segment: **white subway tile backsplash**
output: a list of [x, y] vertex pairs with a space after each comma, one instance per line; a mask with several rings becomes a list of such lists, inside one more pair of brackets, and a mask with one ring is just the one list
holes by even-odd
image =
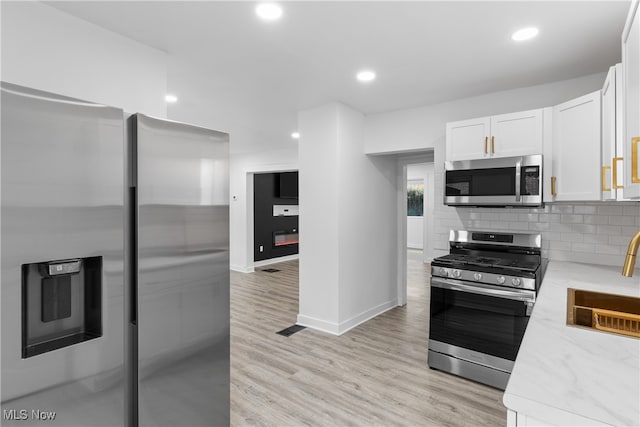
[[601, 215], [623, 215], [623, 206], [607, 205], [601, 205], [603, 206], [598, 206], [598, 214]]
[[548, 231], [550, 228], [550, 223], [546, 222], [533, 222], [529, 223], [529, 230], [536, 231]]
[[604, 215], [584, 215], [584, 223], [589, 224], [608, 224], [609, 222], [609, 217]]
[[528, 231], [529, 229], [529, 224], [526, 222], [516, 221], [518, 222], [509, 222], [508, 225], [508, 229], [520, 231]]
[[551, 205], [550, 212], [554, 213], [569, 214], [573, 213], [573, 206], [571, 205]]
[[620, 255], [616, 254], [589, 253], [573, 251], [549, 250], [546, 255], [549, 259], [556, 260], [577, 262], [609, 265], [620, 266]]
[[568, 232], [572, 230], [572, 225], [574, 224], [556, 223], [550, 223], [550, 231], [555, 232]]
[[561, 241], [561, 233], [547, 232], [543, 232], [542, 235], [542, 240], [545, 241]]
[[583, 242], [583, 235], [579, 233], [561, 233], [561, 239], [562, 241], [571, 242]]
[[571, 227], [572, 231], [575, 232], [584, 234], [587, 233], [596, 233], [597, 231], [597, 226], [595, 225], [583, 224], [572, 224]]
[[631, 239], [631, 236], [621, 235], [609, 235], [608, 238], [608, 243], [612, 245], [619, 245], [623, 246], [628, 245]]
[[536, 222], [539, 220], [539, 215], [534, 213], [528, 213], [526, 214], [519, 214], [518, 213], [517, 218], [519, 221]]
[[597, 233], [600, 234], [617, 235], [621, 234], [621, 227], [619, 226], [605, 225], [597, 225]]
[[561, 216], [561, 222], [566, 223], [583, 223], [583, 215], [574, 215], [564, 214], [562, 215]]
[[593, 253], [595, 252], [596, 246], [592, 243], [572, 243], [571, 248], [571, 250], [579, 252], [584, 252]]
[[592, 205], [578, 205], [574, 206], [574, 213], [577, 214], [596, 214], [597, 212], [597, 207]]
[[635, 223], [635, 218], [632, 216], [609, 216], [609, 224], [614, 225], [634, 225]]
[[[623, 250], [621, 246], [601, 244], [596, 246], [596, 249], [597, 253], [606, 254], [622, 254]], [[620, 264], [622, 264], [624, 260], [620, 259]]]
[[561, 220], [561, 215], [559, 214], [543, 213], [545, 214], [539, 214], [539, 221], [550, 222], [554, 222], [559, 223]]
[[557, 241], [551, 241], [549, 246], [551, 250], [564, 250], [568, 251], [571, 250], [571, 242]]
[[497, 215], [500, 220], [509, 221], [514, 221], [518, 219], [518, 214], [512, 213], [502, 213]]
[[608, 235], [600, 234], [583, 234], [584, 242], [585, 243], [604, 244], [608, 244]]
[[590, 202], [570, 204], [548, 204], [541, 208], [510, 209], [500, 208], [455, 208], [442, 206], [441, 197], [437, 197], [435, 209], [436, 243], [438, 249], [448, 249], [448, 235], [450, 229], [500, 230], [521, 232], [542, 233], [543, 256], [547, 256], [553, 259], [619, 265], [623, 260], [619, 255], [624, 255], [630, 238], [640, 227], [640, 203], [630, 202]]

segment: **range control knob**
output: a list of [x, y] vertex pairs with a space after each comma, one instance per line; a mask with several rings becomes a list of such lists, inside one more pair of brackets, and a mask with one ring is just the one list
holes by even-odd
[[504, 284], [506, 280], [504, 276], [498, 276], [496, 279], [497, 283], [502, 285], [503, 284]]
[[452, 273], [453, 277], [459, 278], [461, 275], [461, 274], [460, 270], [453, 270]]
[[480, 273], [474, 273], [474, 275], [473, 276], [476, 281], [480, 281], [482, 278], [482, 274]]
[[440, 268], [440, 273], [441, 275], [446, 277], [447, 275], [448, 277], [448, 272], [446, 268], [442, 267], [444, 268]]
[[518, 287], [522, 286], [521, 285], [521, 282], [520, 278], [512, 278], [511, 282], [513, 286]]

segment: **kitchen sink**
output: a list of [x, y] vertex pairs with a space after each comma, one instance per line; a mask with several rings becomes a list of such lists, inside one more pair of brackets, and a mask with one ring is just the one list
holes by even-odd
[[603, 293], [577, 289], [569, 288], [567, 298], [567, 325], [588, 328], [599, 331], [631, 337], [640, 338], [640, 298], [621, 295]]

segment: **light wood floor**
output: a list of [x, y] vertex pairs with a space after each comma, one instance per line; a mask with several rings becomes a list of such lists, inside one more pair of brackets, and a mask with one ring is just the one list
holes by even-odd
[[308, 329], [303, 330], [287, 338], [274, 333], [295, 323], [298, 309], [298, 261], [291, 261], [268, 266], [282, 270], [273, 274], [260, 271], [249, 274], [231, 273], [231, 426], [505, 426], [506, 410], [502, 404], [502, 392], [455, 376], [429, 369], [426, 363], [428, 332], [428, 266], [409, 257], [408, 305], [390, 310], [338, 337]]

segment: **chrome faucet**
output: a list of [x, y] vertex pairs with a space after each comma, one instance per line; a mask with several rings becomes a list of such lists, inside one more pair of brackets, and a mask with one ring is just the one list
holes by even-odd
[[640, 243], [640, 231], [638, 231], [632, 238], [629, 244], [627, 253], [622, 273], [624, 276], [631, 277], [633, 274], [633, 270], [635, 266], [636, 261], [636, 257]]

